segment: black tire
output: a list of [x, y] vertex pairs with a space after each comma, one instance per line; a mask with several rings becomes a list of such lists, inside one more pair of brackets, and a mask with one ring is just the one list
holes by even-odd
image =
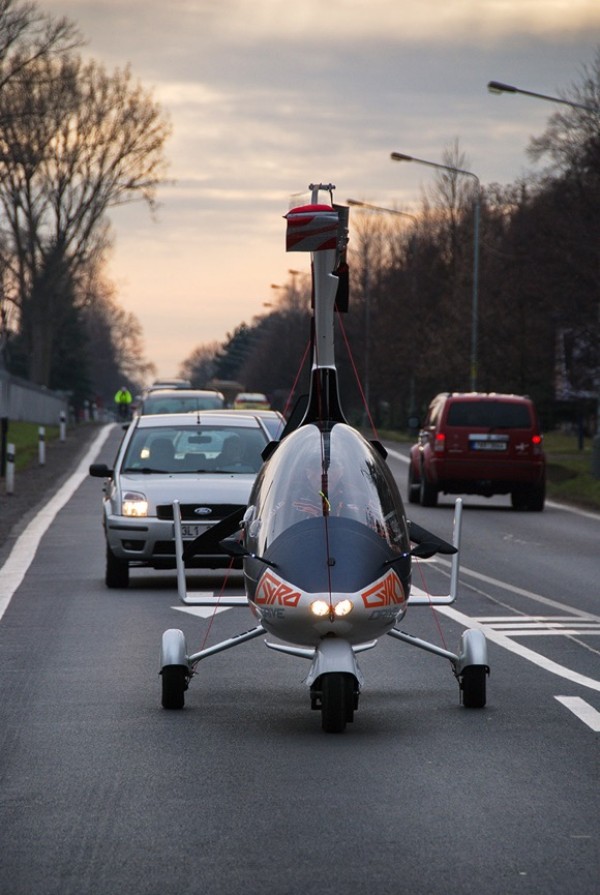
[[539, 485], [521, 486], [514, 489], [511, 493], [511, 503], [514, 510], [521, 511], [540, 512], [544, 510], [545, 500], [545, 483]]
[[473, 665], [465, 668], [461, 676], [461, 685], [463, 701], [464, 708], [483, 708], [486, 704], [486, 687], [487, 669], [483, 666]]
[[161, 671], [162, 687], [162, 707], [169, 710], [179, 710], [184, 707], [188, 676], [187, 670], [184, 666], [176, 665], [164, 666]]
[[407, 492], [408, 502], [412, 504], [418, 504], [420, 501], [420, 481], [415, 478], [412, 462], [409, 465], [408, 475]]
[[424, 470], [421, 470], [419, 501], [421, 506], [426, 507], [436, 507], [438, 500], [438, 490], [435, 486], [428, 482]]
[[322, 729], [329, 733], [340, 733], [344, 731], [347, 722], [353, 720], [354, 702], [354, 679], [352, 675], [340, 672], [332, 672], [321, 675], [321, 699]]
[[129, 565], [127, 560], [121, 560], [114, 555], [107, 545], [106, 552], [105, 583], [108, 588], [115, 589], [120, 589], [127, 588], [129, 584]]

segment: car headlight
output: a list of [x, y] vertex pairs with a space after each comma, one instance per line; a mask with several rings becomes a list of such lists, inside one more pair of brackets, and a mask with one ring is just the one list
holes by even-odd
[[123, 516], [134, 517], [145, 517], [148, 513], [148, 502], [144, 494], [137, 492], [125, 492], [122, 497], [121, 512]]

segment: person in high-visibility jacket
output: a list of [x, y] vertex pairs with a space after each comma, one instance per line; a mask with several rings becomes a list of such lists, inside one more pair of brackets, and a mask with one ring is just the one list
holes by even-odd
[[122, 386], [116, 393], [114, 397], [114, 401], [117, 406], [117, 415], [119, 419], [126, 420], [129, 418], [130, 408], [132, 401], [132, 397], [131, 393], [126, 386]]

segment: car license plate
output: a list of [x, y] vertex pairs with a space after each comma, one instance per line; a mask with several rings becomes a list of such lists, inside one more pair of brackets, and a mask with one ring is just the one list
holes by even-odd
[[207, 530], [208, 526], [195, 524], [182, 523], [181, 529], [183, 538], [196, 538]]
[[505, 451], [507, 448], [507, 442], [491, 441], [471, 441], [470, 444], [471, 449], [478, 451]]

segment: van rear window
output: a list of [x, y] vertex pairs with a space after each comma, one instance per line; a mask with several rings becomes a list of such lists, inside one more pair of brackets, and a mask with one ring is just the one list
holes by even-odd
[[453, 402], [449, 408], [447, 418], [447, 426], [463, 426], [489, 428], [530, 428], [532, 424], [528, 406], [520, 403], [485, 401], [468, 401], [463, 402]]

